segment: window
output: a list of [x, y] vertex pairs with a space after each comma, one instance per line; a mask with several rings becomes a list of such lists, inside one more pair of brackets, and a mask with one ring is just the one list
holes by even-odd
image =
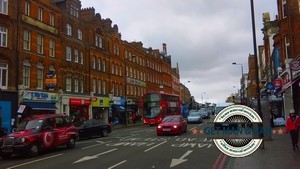
[[101, 86], [102, 82], [101, 80], [98, 80], [98, 94], [101, 94], [102, 88], [102, 84]]
[[78, 50], [76, 48], [74, 51], [74, 60], [77, 64], [79, 60]]
[[66, 27], [67, 31], [67, 35], [72, 36], [72, 26], [69, 24], [68, 23]]
[[76, 17], [77, 19], [78, 17], [78, 8], [73, 5], [71, 5], [70, 9], [70, 13], [71, 15]]
[[38, 63], [37, 68], [37, 88], [39, 89], [43, 89], [43, 70], [44, 68], [42, 64], [40, 63]]
[[291, 58], [291, 56], [290, 53], [291, 55], [290, 50], [290, 41], [288, 36], [285, 36], [285, 50], [286, 58]]
[[80, 52], [80, 63], [83, 64], [83, 52]]
[[27, 1], [25, 1], [25, 13], [24, 11], [25, 15], [30, 16], [30, 3]]
[[103, 48], [103, 46], [102, 39], [100, 35], [96, 34], [95, 37], [95, 46], [102, 48]]
[[7, 15], [8, 13], [8, 0], [0, 0], [0, 13], [3, 14]]
[[50, 39], [49, 42], [49, 56], [51, 57], [55, 57], [55, 41], [52, 39]]
[[283, 18], [286, 18], [287, 16], [287, 1], [286, 0], [282, 0], [282, 14]]
[[23, 62], [23, 83], [24, 87], [29, 88], [30, 86], [30, 69], [31, 65], [28, 60], [27, 60]]
[[79, 83], [78, 79], [75, 79], [74, 82], [74, 92], [78, 92], [79, 90]]
[[7, 47], [7, 28], [6, 27], [2, 27], [1, 25], [0, 30], [0, 47]]
[[114, 53], [115, 55], [119, 55], [119, 46], [115, 44], [114, 47]]
[[105, 96], [106, 92], [106, 81], [103, 81], [103, 93]]
[[102, 62], [103, 67], [102, 65], [103, 71], [104, 72], [106, 72], [106, 61], [104, 59]]
[[96, 93], [96, 87], [97, 83], [96, 85], [96, 79], [93, 79], [93, 92]]
[[98, 70], [101, 71], [101, 60], [102, 59], [98, 58]]
[[39, 21], [43, 21], [43, 9], [42, 8], [38, 8], [38, 19]]
[[23, 48], [24, 50], [28, 50], [29, 52], [30, 48], [31, 34], [31, 32], [27, 30], [24, 30], [23, 37]]
[[114, 64], [112, 64], [111, 69], [111, 73], [114, 74]]
[[80, 91], [82, 94], [84, 90], [84, 86], [82, 85], [84, 85], [83, 80], [80, 80]]
[[66, 49], [66, 59], [67, 61], [71, 61], [71, 47], [67, 46]]
[[66, 79], [66, 91], [70, 92], [71, 90], [71, 79], [72, 78], [68, 77]]
[[43, 54], [43, 36], [42, 35], [38, 35], [37, 38], [37, 53], [42, 54]]
[[55, 26], [55, 15], [56, 14], [52, 13], [50, 15], [50, 24], [51, 26]]
[[118, 69], [118, 65], [115, 66], [116, 71], [115, 69], [115, 74], [118, 75], [119, 74]]
[[95, 69], [96, 69], [96, 59], [95, 55], [92, 59], [92, 68]]
[[8, 65], [4, 63], [0, 63], [0, 89], [7, 89], [8, 85], [7, 82], [8, 84]]
[[82, 32], [79, 28], [78, 30], [78, 39], [81, 40], [82, 40]]

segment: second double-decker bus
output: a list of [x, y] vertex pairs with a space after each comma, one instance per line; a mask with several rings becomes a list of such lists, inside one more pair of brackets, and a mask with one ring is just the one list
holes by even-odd
[[144, 94], [143, 99], [143, 121], [145, 125], [150, 125], [159, 124], [165, 116], [170, 115], [181, 115], [181, 107], [182, 103], [179, 96], [174, 94], [163, 93], [157, 92], [149, 92]]

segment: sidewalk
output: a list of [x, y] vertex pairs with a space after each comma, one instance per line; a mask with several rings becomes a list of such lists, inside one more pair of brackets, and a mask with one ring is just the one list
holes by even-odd
[[[242, 158], [231, 158], [233, 157], [228, 158], [227, 165], [225, 165], [224, 169], [270, 169], [268, 168], [277, 169], [300, 169], [300, 150], [293, 150], [292, 148], [290, 134], [285, 132], [285, 126], [273, 128], [277, 130], [280, 128], [284, 130], [283, 134], [272, 134], [272, 140], [264, 141], [264, 148], [259, 148], [252, 154], [246, 157]], [[300, 146], [300, 139], [299, 144]]]

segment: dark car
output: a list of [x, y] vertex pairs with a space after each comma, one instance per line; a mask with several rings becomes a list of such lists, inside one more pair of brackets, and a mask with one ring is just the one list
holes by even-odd
[[157, 127], [157, 135], [170, 134], [177, 134], [179, 135], [184, 132], [185, 134], [187, 131], [187, 123], [185, 119], [180, 115], [173, 115], [169, 116], [166, 116], [163, 120]]
[[96, 119], [91, 119], [86, 121], [81, 125], [77, 127], [79, 135], [79, 139], [88, 138], [90, 138], [98, 136], [107, 137], [110, 132], [111, 134], [112, 129], [110, 124], [100, 120]]
[[74, 148], [75, 143], [78, 139], [78, 131], [72, 123], [71, 119], [68, 116], [56, 114], [49, 114], [45, 115], [40, 115], [32, 118], [24, 119], [20, 124], [16, 130], [12, 133], [1, 138], [0, 139], [0, 155], [3, 158], [7, 158], [14, 154], [26, 154], [31, 156], [35, 156], [39, 154], [41, 150], [45, 149], [49, 149], [64, 145], [68, 148]]

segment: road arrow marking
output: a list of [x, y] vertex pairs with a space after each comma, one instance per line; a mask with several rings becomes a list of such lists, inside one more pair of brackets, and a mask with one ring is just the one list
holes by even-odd
[[184, 159], [185, 157], [189, 155], [189, 154], [193, 152], [193, 150], [188, 150], [187, 152], [178, 159], [172, 159], [172, 161], [170, 165], [170, 168], [180, 164], [188, 160], [189, 159]]
[[113, 149], [97, 154], [92, 156], [87, 156], [80, 159], [74, 162], [73, 163], [73, 164], [85, 161], [94, 159], [98, 158], [98, 156], [106, 154], [111, 152], [117, 150], [117, 148]]

